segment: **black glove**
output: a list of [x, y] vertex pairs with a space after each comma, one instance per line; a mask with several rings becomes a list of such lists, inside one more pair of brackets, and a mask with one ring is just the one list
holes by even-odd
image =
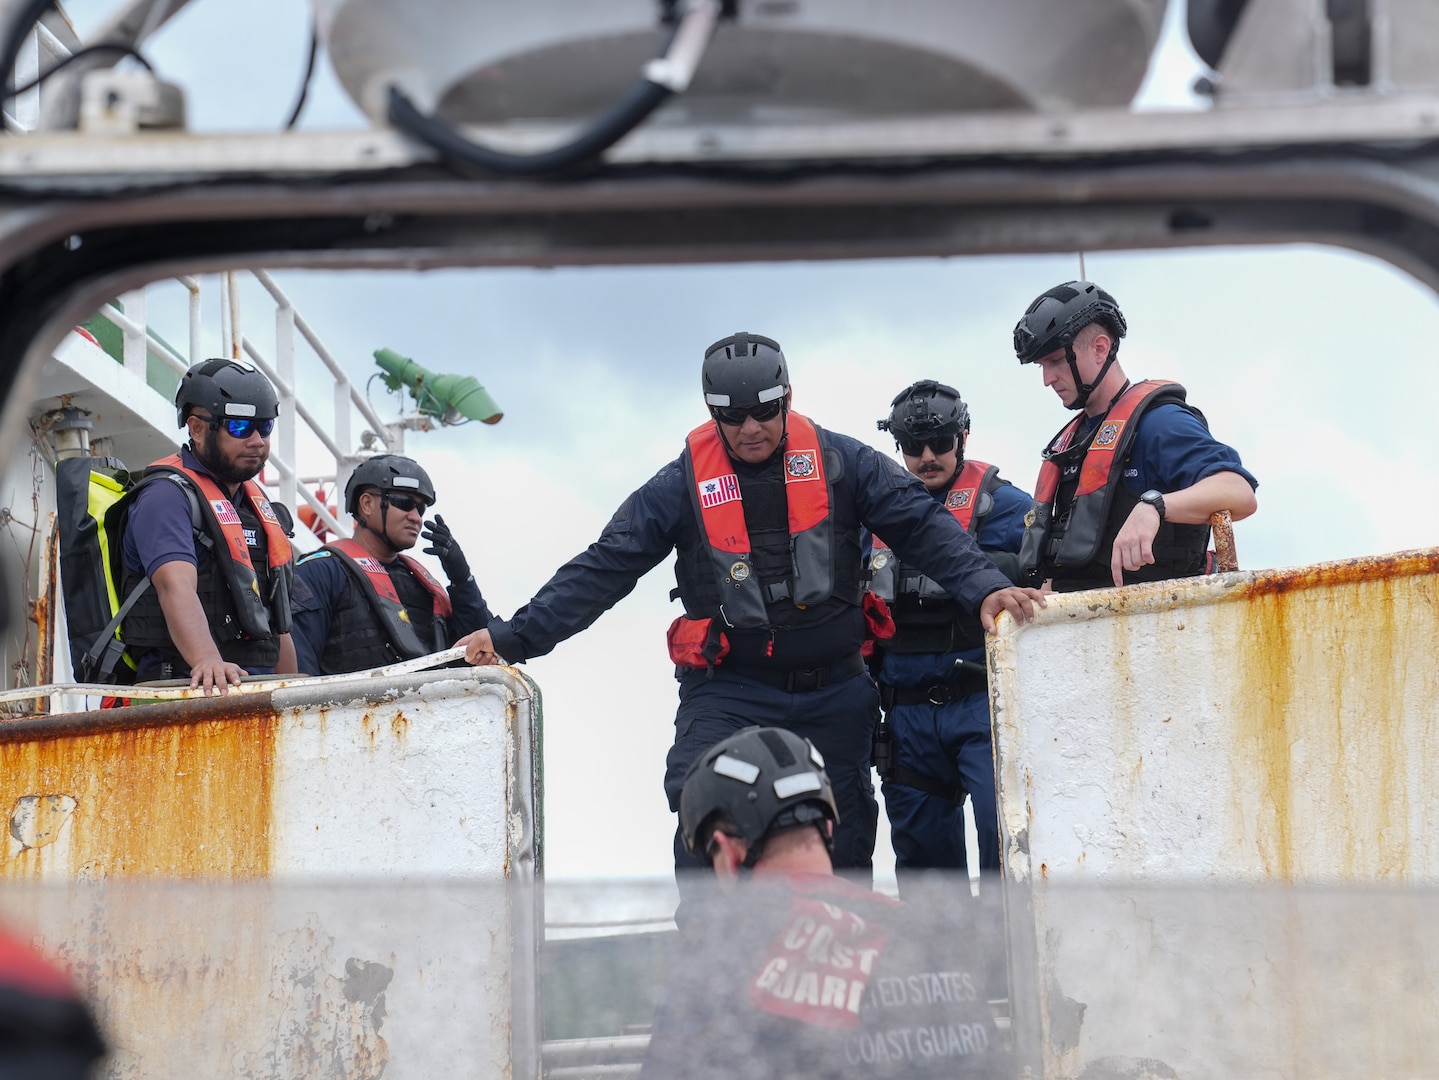
[[451, 531], [440, 515], [436, 515], [432, 521], [426, 523], [422, 532], [422, 538], [431, 544], [422, 551], [437, 557], [451, 584], [461, 583], [469, 579], [471, 572], [463, 551], [455, 540]]

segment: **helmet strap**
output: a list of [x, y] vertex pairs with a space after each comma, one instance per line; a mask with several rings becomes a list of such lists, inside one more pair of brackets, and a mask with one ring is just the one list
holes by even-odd
[[[398, 555], [401, 550], [390, 538], [387, 531], [387, 518], [390, 507], [387, 493], [382, 488], [380, 492], [381, 528], [377, 530], [370, 526], [359, 516], [354, 519], [359, 527], [365, 529], [380, 538], [393, 554]], [[355, 507], [358, 509], [358, 502]]]
[[1084, 383], [1080, 375], [1072, 342], [1065, 343], [1065, 353], [1077, 390], [1076, 399], [1065, 407], [1075, 411], [1081, 410], [1085, 408], [1093, 391], [1104, 379], [1117, 357], [1117, 341], [1111, 340], [1110, 347], [1105, 361], [1092, 382]]

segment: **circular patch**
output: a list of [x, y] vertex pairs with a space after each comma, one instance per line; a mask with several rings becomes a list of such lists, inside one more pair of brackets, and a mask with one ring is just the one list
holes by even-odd
[[750, 575], [750, 568], [748, 564], [742, 561], [737, 561], [730, 567], [730, 575], [733, 580], [738, 582], [746, 580]]
[[873, 554], [871, 566], [876, 570], [882, 569], [889, 561], [889, 553], [884, 551]]

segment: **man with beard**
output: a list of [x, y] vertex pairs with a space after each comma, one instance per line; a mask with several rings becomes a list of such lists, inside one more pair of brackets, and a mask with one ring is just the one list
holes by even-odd
[[[902, 561], [876, 536], [871, 556], [872, 590], [890, 605], [896, 628], [893, 636], [877, 644], [880, 652], [873, 663], [886, 716], [877, 736], [875, 758], [881, 777], [901, 887], [913, 870], [963, 870], [967, 862], [962, 807], [966, 794], [971, 797], [978, 841], [979, 869], [998, 873], [1000, 863], [984, 633], [979, 621], [918, 569]], [[1018, 577], [1017, 560], [1031, 498], [999, 477], [998, 467], [965, 456], [970, 426], [970, 411], [955, 388], [929, 379], [912, 384], [893, 399], [890, 415], [876, 426], [893, 434], [907, 469], [979, 544], [988, 556], [1009, 579]]]
[[135, 493], [124, 522], [122, 595], [127, 595], [147, 575], [154, 587], [143, 591], [123, 621], [121, 633], [129, 652], [136, 658], [138, 681], [189, 677], [191, 686], [224, 693], [246, 674], [295, 673], [296, 657], [290, 634], [290, 592], [294, 566], [289, 542], [290, 516], [284, 506], [272, 505], [254, 479], [265, 466], [278, 407], [277, 393], [262, 373], [244, 362], [212, 358], [192, 367], [183, 377], [175, 398], [179, 424], [191, 437], [178, 453], [153, 463]]
[[[345, 505], [354, 522], [354, 538], [338, 540], [299, 560], [293, 611], [297, 660], [302, 672], [326, 675], [365, 670], [447, 649], [461, 636], [487, 625], [491, 616], [463, 552], [443, 518], [437, 514], [427, 525], [423, 516], [436, 502], [436, 491], [428, 474], [413, 458], [388, 454], [370, 458], [358, 464], [345, 486]], [[436, 556], [450, 583], [448, 589], [406, 552], [422, 537], [430, 543], [424, 553]]]
[[[774, 339], [740, 332], [710, 345], [701, 364], [701, 387], [709, 417], [689, 434], [683, 451], [623, 503], [595, 543], [563, 567], [510, 620], [496, 619], [464, 641], [471, 663], [515, 662], [542, 655], [585, 628], [634, 588], [638, 578], [672, 553], [683, 615], [672, 623], [667, 638], [681, 697], [664, 784], [672, 809], [678, 809], [683, 778], [695, 757], [732, 733], [757, 723], [784, 728], [810, 738], [826, 757], [840, 816], [834, 839], [834, 866], [864, 881], [870, 878], [878, 811], [870, 778], [872, 740], [878, 715], [878, 692], [863, 663], [868, 575], [860, 539], [862, 526], [882, 535], [902, 557], [923, 568], [989, 630], [1002, 610], [1020, 622], [1032, 620], [1038, 591], [1014, 587], [949, 513], [891, 459], [853, 438], [826, 430], [792, 408], [787, 360]], [[704, 868], [675, 835], [676, 869]]]

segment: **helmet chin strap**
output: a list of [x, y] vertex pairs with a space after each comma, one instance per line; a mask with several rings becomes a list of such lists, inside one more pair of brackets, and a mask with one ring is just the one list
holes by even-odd
[[387, 518], [390, 507], [387, 493], [382, 491], [380, 503], [381, 515], [381, 530], [376, 530], [361, 518], [355, 518], [358, 527], [365, 529], [380, 538], [393, 554], [398, 555], [402, 550], [389, 538], [387, 530]]
[[1106, 359], [1092, 382], [1084, 383], [1079, 373], [1076, 356], [1072, 343], [1068, 342], [1064, 345], [1066, 357], [1077, 389], [1076, 399], [1065, 407], [1076, 412], [1085, 408], [1093, 391], [1104, 379], [1108, 371], [1117, 358], [1117, 342], [1112, 340]]

